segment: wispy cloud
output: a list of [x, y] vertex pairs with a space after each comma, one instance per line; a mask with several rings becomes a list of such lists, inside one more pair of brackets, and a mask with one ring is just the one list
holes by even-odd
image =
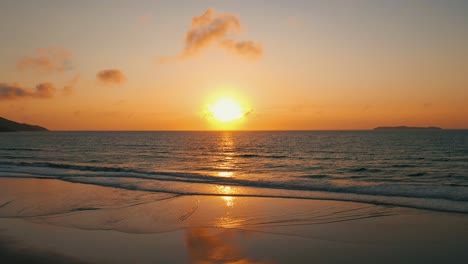
[[16, 84], [12, 84], [0, 83], [0, 100], [10, 100], [30, 96], [30, 92], [24, 88]]
[[262, 48], [259, 44], [252, 41], [242, 41], [236, 42], [235, 40], [231, 39], [226, 39], [221, 42], [220, 45], [225, 48], [229, 51], [239, 55], [244, 56], [251, 59], [256, 59], [262, 56], [263, 52]]
[[96, 76], [99, 81], [106, 84], [121, 84], [127, 81], [127, 78], [123, 72], [117, 69], [106, 69], [108, 70], [103, 70], [98, 72]]
[[54, 96], [55, 94], [56, 89], [52, 83], [41, 83], [37, 85], [36, 84], [35, 91], [32, 92], [32, 97], [43, 98], [50, 98]]
[[228, 34], [239, 34], [241, 31], [241, 25], [239, 19], [235, 16], [231, 14], [218, 14], [215, 10], [210, 8], [205, 13], [200, 16], [193, 16], [191, 27], [185, 37], [185, 47], [181, 55], [183, 57], [191, 56], [197, 53], [202, 49], [213, 43], [221, 40]]
[[177, 57], [161, 58], [159, 62], [165, 62], [180, 59], [185, 59], [200, 53], [203, 50], [214, 44], [219, 44], [218, 47], [221, 47], [237, 55], [244, 56], [250, 58], [259, 58], [263, 53], [263, 49], [261, 45], [251, 40], [243, 41], [237, 41], [231, 38], [242, 33], [242, 26], [238, 17], [232, 14], [219, 12], [209, 7], [203, 14], [192, 18], [191, 26], [185, 36], [185, 45], [183, 50]]
[[25, 98], [38, 98], [42, 99], [51, 98], [55, 96], [56, 89], [52, 83], [40, 83], [33, 89], [26, 88], [21, 86], [17, 84], [0, 83], [0, 100], [13, 100]]
[[26, 56], [20, 59], [17, 63], [17, 68], [22, 71], [27, 70], [43, 73], [63, 72], [71, 68], [71, 61], [72, 53], [64, 48], [58, 47], [48, 47], [50, 48], [37, 49], [34, 54], [30, 56]]

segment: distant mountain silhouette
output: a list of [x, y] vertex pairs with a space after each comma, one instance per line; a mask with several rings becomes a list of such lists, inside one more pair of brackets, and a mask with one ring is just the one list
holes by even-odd
[[437, 127], [417, 127], [399, 126], [391, 126], [387, 127], [377, 127], [372, 130], [440, 130], [443, 128]]
[[29, 131], [48, 131], [48, 129], [39, 126], [22, 123], [18, 123], [4, 118], [0, 117], [0, 132], [8, 132]]

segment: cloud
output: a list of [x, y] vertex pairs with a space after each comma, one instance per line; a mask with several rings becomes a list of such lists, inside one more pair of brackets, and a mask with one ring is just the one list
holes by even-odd
[[16, 84], [12, 84], [0, 83], [0, 100], [11, 100], [24, 97], [29, 97], [31, 92], [22, 87]]
[[32, 93], [32, 97], [43, 98], [50, 98], [54, 96], [56, 89], [52, 83], [41, 83], [35, 86], [36, 91]]
[[42, 73], [52, 73], [57, 72], [61, 73], [71, 68], [71, 61], [72, 53], [69, 51], [60, 47], [48, 47], [50, 48], [37, 49], [34, 55], [21, 58], [17, 63], [17, 68], [20, 70], [25, 70], [36, 71]]
[[228, 34], [238, 34], [241, 30], [241, 24], [236, 16], [229, 14], [217, 14], [214, 9], [208, 8], [202, 16], [193, 16], [191, 28], [186, 34], [185, 39], [185, 47], [181, 55], [183, 57], [191, 56], [197, 53], [202, 49], [213, 43], [222, 39]]
[[27, 98], [34, 98], [45, 99], [54, 97], [57, 89], [55, 87], [52, 83], [46, 83], [41, 83], [36, 85], [34, 89], [25, 88], [17, 84], [0, 83], [0, 100], [13, 100]]
[[178, 59], [185, 59], [193, 56], [199, 53], [213, 44], [219, 44], [218, 46], [228, 50], [235, 54], [252, 58], [258, 58], [264, 53], [261, 45], [250, 40], [244, 41], [237, 41], [231, 38], [233, 36], [242, 34], [242, 26], [238, 17], [232, 14], [226, 13], [221, 13], [209, 7], [203, 14], [192, 18], [191, 27], [187, 32], [185, 36], [185, 46], [181, 53], [175, 58], [160, 58], [159, 61], [164, 62], [172, 61]]
[[103, 70], [98, 72], [96, 76], [98, 80], [106, 84], [120, 84], [125, 83], [127, 79], [125, 75], [122, 71], [115, 69], [109, 69], [107, 70]]
[[242, 41], [236, 42], [235, 40], [231, 39], [226, 39], [221, 42], [220, 45], [225, 48], [229, 51], [233, 52], [239, 55], [244, 56], [251, 59], [256, 59], [262, 56], [263, 52], [261, 45], [252, 41]]

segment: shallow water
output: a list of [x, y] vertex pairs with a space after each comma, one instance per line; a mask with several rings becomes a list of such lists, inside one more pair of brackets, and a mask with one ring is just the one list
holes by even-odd
[[341, 200], [420, 208], [432, 210], [468, 213], [468, 130], [442, 130], [438, 131], [321, 131], [299, 132], [58, 132], [2, 133], [0, 137], [0, 177], [53, 178], [65, 181], [152, 192], [161, 192], [170, 195], [188, 195], [249, 196]]

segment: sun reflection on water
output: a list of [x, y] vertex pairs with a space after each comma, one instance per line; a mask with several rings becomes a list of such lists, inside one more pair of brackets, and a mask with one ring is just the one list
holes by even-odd
[[236, 166], [235, 152], [236, 152], [235, 144], [232, 133], [228, 132], [223, 132], [220, 136], [218, 143], [218, 152], [219, 158], [218, 162], [214, 165], [215, 169], [219, 171], [216, 175], [223, 178], [230, 178], [234, 176], [234, 172], [233, 171], [237, 169]]
[[232, 177], [234, 173], [233, 172], [225, 171], [221, 171], [223, 172], [218, 172], [218, 176], [221, 177], [226, 178], [230, 178]]
[[218, 195], [219, 194], [224, 194], [228, 196], [229, 196], [235, 193], [236, 189], [236, 187], [227, 186], [223, 185], [219, 185], [216, 187]]

